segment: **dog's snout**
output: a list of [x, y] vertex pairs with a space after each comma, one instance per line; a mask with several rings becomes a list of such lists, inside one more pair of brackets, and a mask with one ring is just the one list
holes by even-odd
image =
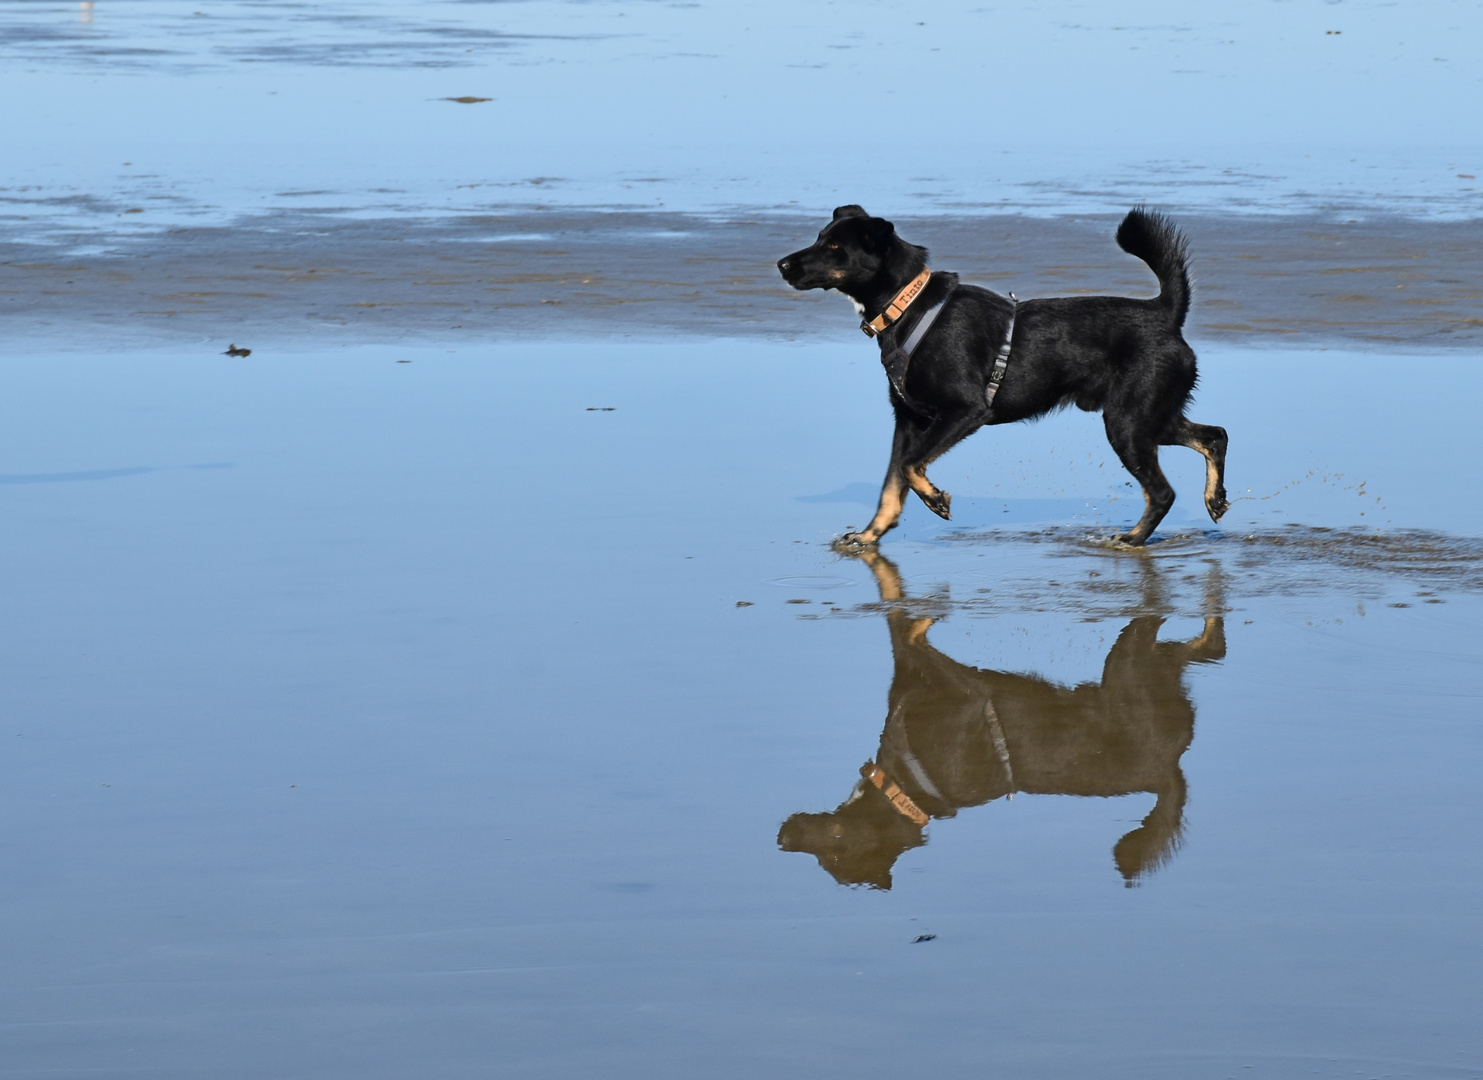
[[777, 267], [782, 274], [786, 276], [790, 273], [794, 265], [787, 256], [777, 261]]

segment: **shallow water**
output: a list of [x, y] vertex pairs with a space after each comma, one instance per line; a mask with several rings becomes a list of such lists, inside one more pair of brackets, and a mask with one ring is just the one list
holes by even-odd
[[[1230, 428], [1232, 510], [1219, 528], [1200, 518], [1198, 457], [1163, 454], [1181, 501], [1146, 553], [1104, 544], [1138, 509], [1090, 416], [980, 433], [933, 469], [959, 516], [947, 525], [914, 505], [875, 561], [834, 555], [827, 540], [867, 514], [889, 432], [871, 349], [696, 341], [633, 346], [359, 347], [233, 360], [203, 351], [7, 355], [0, 363], [0, 541], [5, 556], [3, 805], [8, 869], [0, 888], [3, 1074], [20, 1077], [174, 1073], [230, 1077], [901, 1075], [1455, 1077], [1482, 1073], [1478, 682], [1482, 516], [1466, 468], [1479, 454], [1474, 359], [1204, 349], [1198, 418]], [[860, 777], [867, 760], [929, 821], [924, 827]]]

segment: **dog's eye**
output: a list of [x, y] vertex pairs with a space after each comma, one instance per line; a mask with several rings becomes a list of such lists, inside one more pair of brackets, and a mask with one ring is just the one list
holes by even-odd
[[833, 251], [838, 250], [839, 246], [837, 243], [831, 243], [827, 245], [828, 250]]

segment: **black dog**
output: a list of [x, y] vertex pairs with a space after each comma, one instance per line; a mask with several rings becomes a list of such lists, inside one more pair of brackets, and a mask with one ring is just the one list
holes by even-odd
[[875, 516], [864, 530], [842, 537], [844, 545], [869, 546], [898, 523], [908, 486], [940, 517], [949, 518], [950, 496], [928, 481], [925, 467], [978, 428], [1033, 418], [1068, 405], [1102, 413], [1109, 443], [1144, 490], [1146, 509], [1136, 527], [1117, 539], [1132, 545], [1143, 545], [1176, 498], [1158, 463], [1159, 445], [1184, 445], [1197, 450], [1207, 459], [1206, 508], [1216, 522], [1229, 507], [1223, 483], [1227, 435], [1223, 428], [1192, 423], [1183, 414], [1197, 379], [1196, 356], [1180, 334], [1190, 298], [1186, 241], [1164, 216], [1140, 208], [1129, 212], [1116, 233], [1117, 244], [1152, 267], [1162, 288], [1157, 298], [1096, 297], [1038, 299], [1021, 304], [986, 289], [958, 284], [957, 274], [927, 271], [927, 250], [899, 239], [892, 224], [852, 205], [838, 208], [813, 245], [780, 259], [778, 269], [794, 289], [835, 289], [856, 302], [867, 334], [879, 337], [896, 419], [890, 462]]

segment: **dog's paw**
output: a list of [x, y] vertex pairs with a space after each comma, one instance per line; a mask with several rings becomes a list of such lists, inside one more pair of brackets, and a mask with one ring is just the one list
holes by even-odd
[[879, 537], [866, 532], [847, 533], [835, 539], [831, 546], [840, 551], [855, 552], [878, 545]]
[[950, 510], [951, 498], [949, 493], [938, 489], [930, 496], [923, 498], [923, 502], [932, 512], [945, 520], [951, 520]]
[[1134, 531], [1113, 536], [1111, 540], [1113, 543], [1129, 547], [1144, 547], [1147, 538]]
[[1230, 503], [1223, 488], [1216, 491], [1206, 504], [1211, 520], [1218, 523], [1230, 507]]

